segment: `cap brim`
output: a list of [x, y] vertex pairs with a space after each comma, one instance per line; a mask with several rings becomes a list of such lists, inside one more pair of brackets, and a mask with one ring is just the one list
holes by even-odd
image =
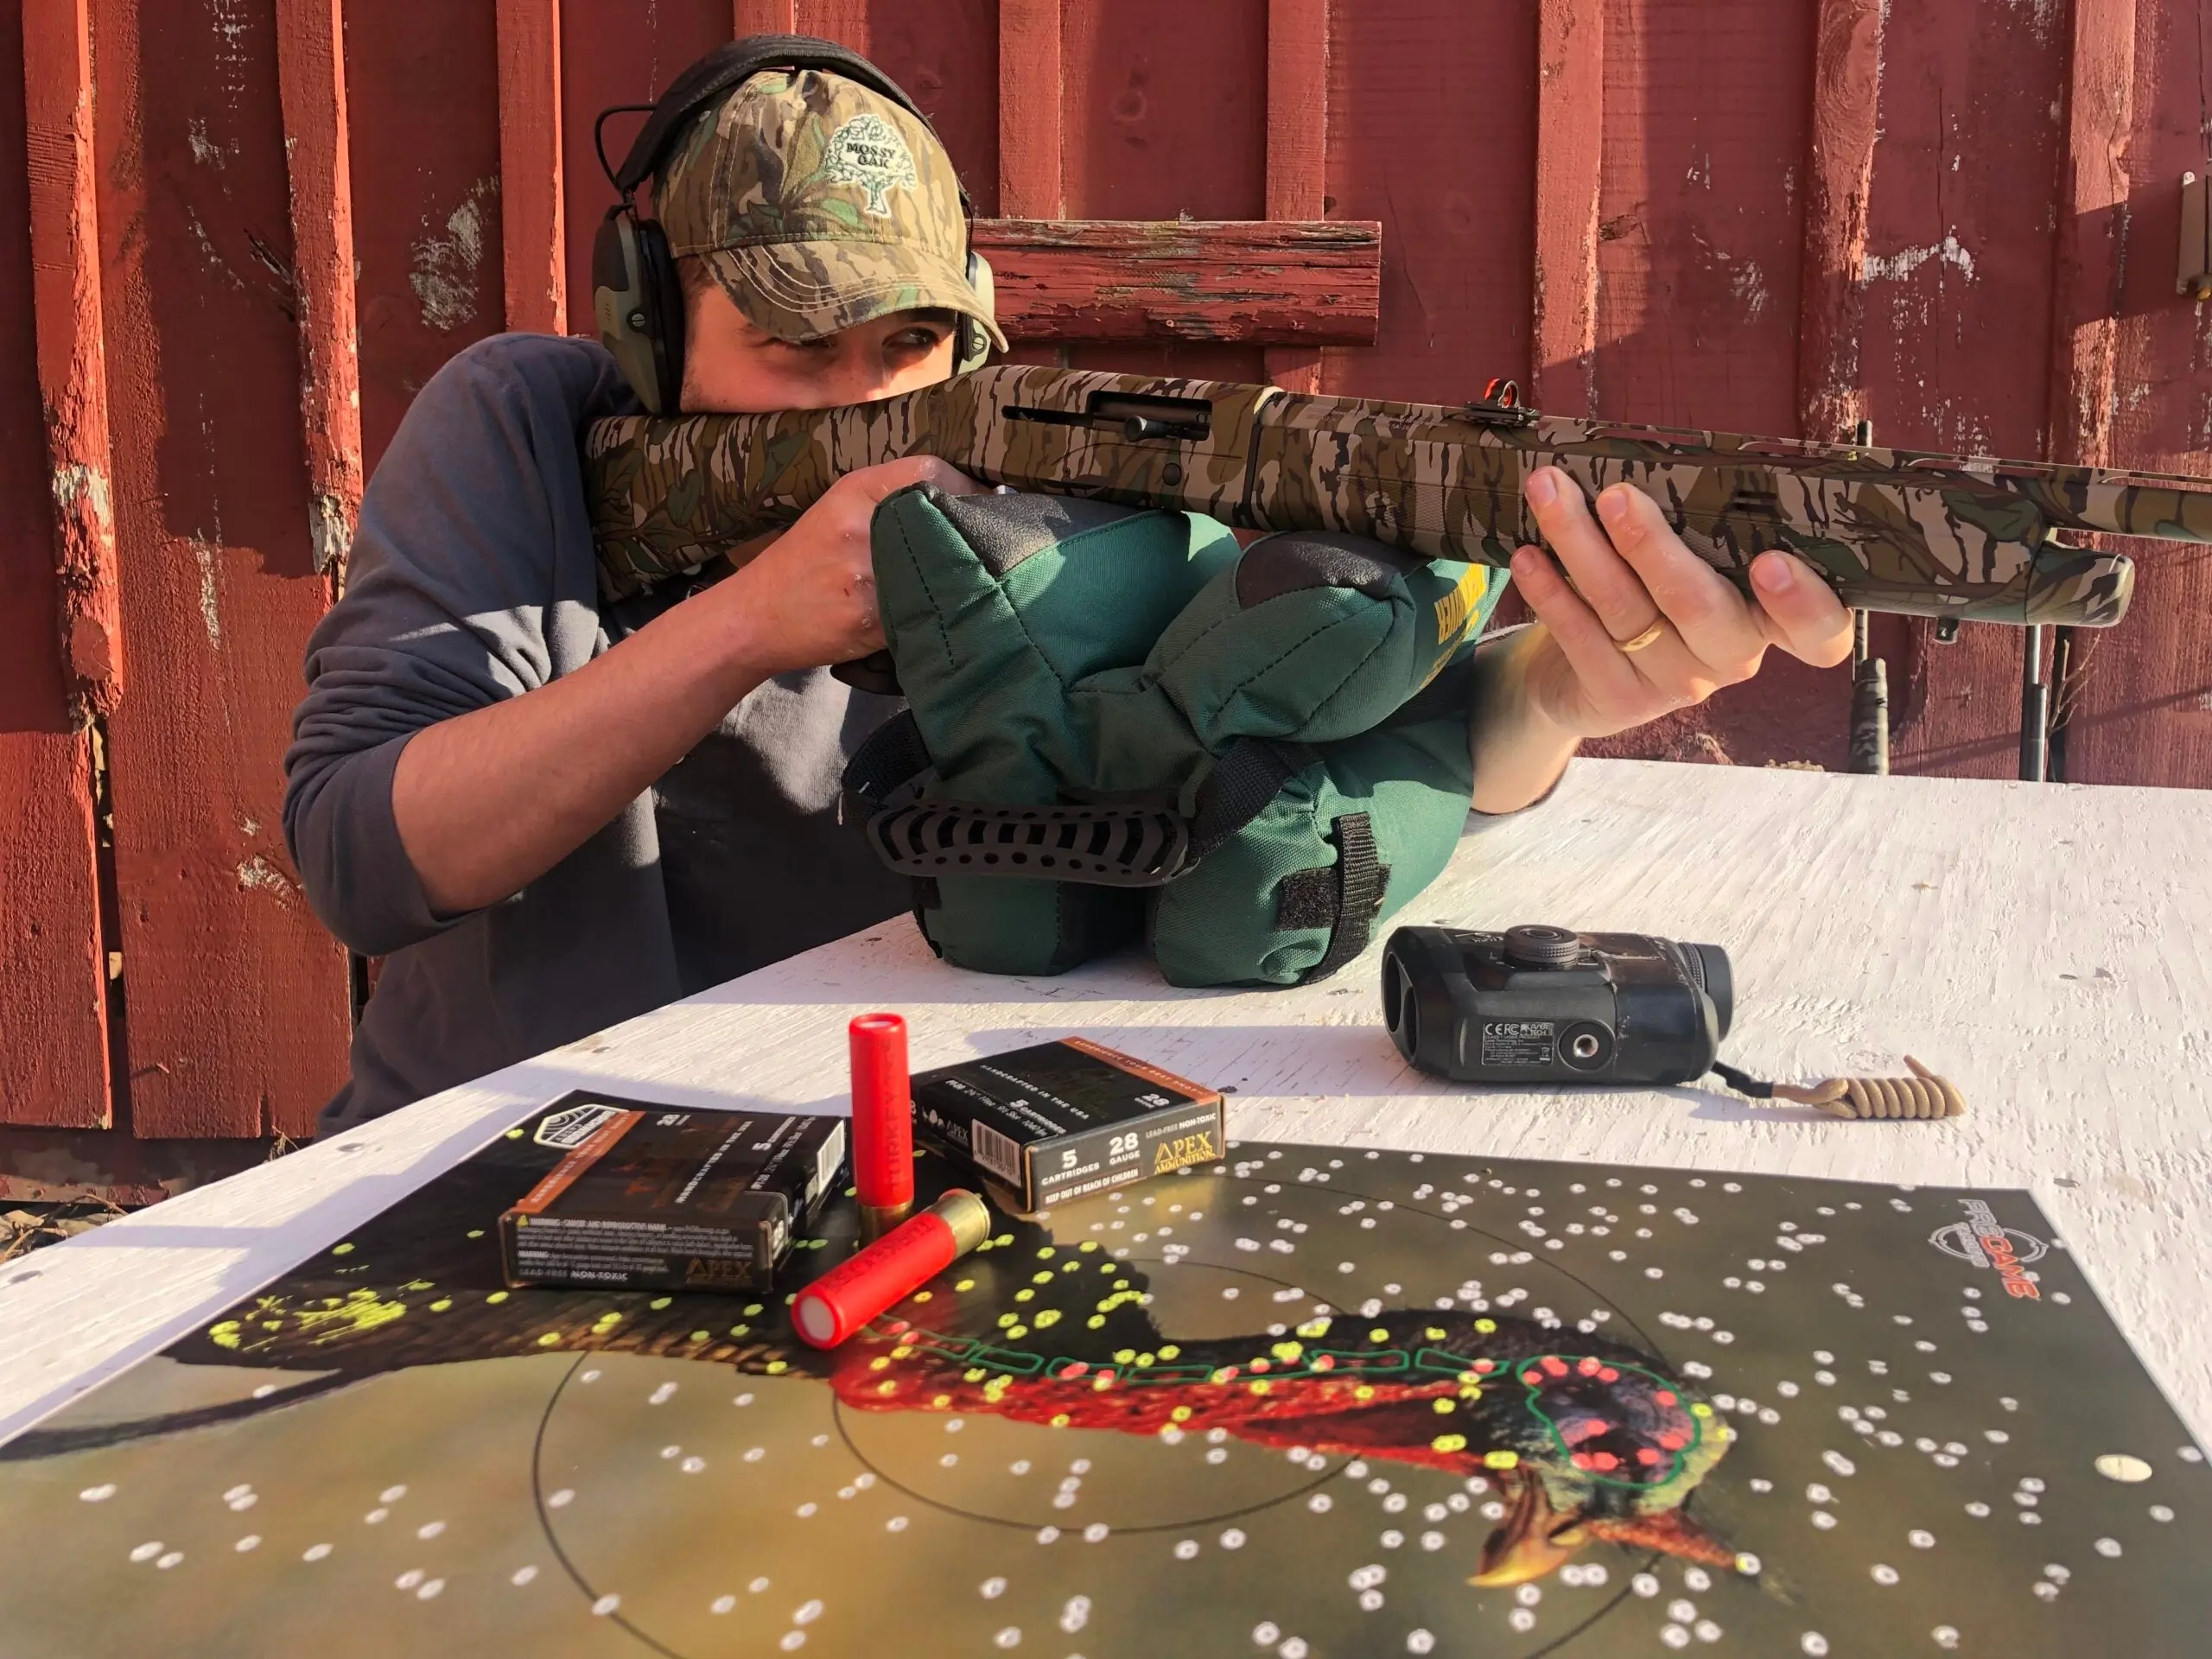
[[717, 250], [702, 254], [719, 283], [747, 319], [775, 338], [797, 342], [814, 340], [887, 315], [913, 310], [947, 309], [969, 316], [982, 326], [998, 351], [1008, 346], [993, 315], [956, 264], [941, 256], [907, 244], [838, 240], [771, 242]]

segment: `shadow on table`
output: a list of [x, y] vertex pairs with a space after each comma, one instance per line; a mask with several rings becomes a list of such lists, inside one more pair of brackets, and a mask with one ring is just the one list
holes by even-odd
[[1184, 1026], [1115, 1022], [1090, 1025], [1042, 1019], [1024, 1025], [983, 1027], [969, 1033], [969, 1047], [977, 1058], [1074, 1034], [1083, 1036], [1198, 1082], [1239, 1096], [1297, 1100], [1354, 1097], [1379, 1104], [1426, 1101], [1466, 1103], [1488, 1096], [1500, 1101], [1614, 1105], [1623, 1111], [1688, 1116], [1701, 1122], [1832, 1125], [1839, 1122], [1808, 1108], [1756, 1103], [1725, 1091], [1716, 1084], [1653, 1088], [1556, 1085], [1525, 1087], [1463, 1084], [1429, 1076], [1405, 1062], [1380, 1024]]
[[936, 957], [909, 924], [900, 920], [726, 982], [684, 1000], [692, 1007], [806, 1007], [857, 1002], [898, 1007], [1036, 1003], [1044, 1006], [1097, 1002], [1205, 1001], [1249, 994], [1235, 989], [1183, 989], [1166, 985], [1144, 952], [1133, 947], [1057, 976], [992, 975], [949, 966]]
[[[1208, 1086], [1243, 1095], [1302, 1098], [1446, 1091], [1403, 1062], [1380, 1025], [1173, 1025], [1113, 1021], [1093, 1023], [1053, 1016], [1063, 1010], [1039, 1007], [1038, 1019], [1020, 1025], [985, 1027], [966, 1033], [969, 1048], [977, 1058], [1075, 1035], [1098, 1043]], [[990, 1011], [1003, 1017], [1003, 1007]]]

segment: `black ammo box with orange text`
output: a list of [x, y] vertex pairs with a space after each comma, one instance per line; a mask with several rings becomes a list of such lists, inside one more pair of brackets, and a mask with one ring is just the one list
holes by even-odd
[[1006, 1185], [1025, 1213], [1221, 1157], [1224, 1145], [1224, 1103], [1222, 1094], [1082, 1038], [1067, 1039], [916, 1075], [912, 1080], [916, 1131], [930, 1145]]
[[569, 1285], [628, 1289], [744, 1289], [769, 1287], [794, 1236], [814, 1215], [837, 1178], [846, 1152], [846, 1126], [842, 1118], [675, 1108], [579, 1093], [536, 1122], [533, 1140], [567, 1153], [559, 1165], [500, 1217], [505, 1275], [511, 1286]]

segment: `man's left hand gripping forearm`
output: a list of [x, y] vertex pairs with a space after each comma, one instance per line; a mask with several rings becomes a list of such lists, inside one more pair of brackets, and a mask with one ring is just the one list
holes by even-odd
[[1532, 546], [1518, 549], [1511, 565], [1515, 585], [1537, 620], [1531, 626], [1501, 636], [1478, 648], [1473, 745], [1475, 810], [1490, 814], [1516, 810], [1546, 794], [1582, 740], [1612, 734], [1704, 701], [1722, 687], [1751, 678], [1771, 646], [1820, 668], [1836, 665], [1850, 654], [1851, 615], [1825, 582], [1793, 555], [1765, 552], [1750, 568], [1756, 599], [1749, 599], [1683, 544], [1648, 496], [1623, 485], [1604, 492], [1593, 517], [1577, 484], [1549, 467], [1532, 474], [1525, 493], [1553, 554]]

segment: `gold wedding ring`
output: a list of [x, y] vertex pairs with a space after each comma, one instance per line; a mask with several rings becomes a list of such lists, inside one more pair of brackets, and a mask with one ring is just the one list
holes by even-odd
[[1646, 648], [1662, 638], [1666, 630], [1666, 621], [1663, 616], [1654, 621], [1646, 628], [1630, 639], [1615, 641], [1618, 648], [1624, 653], [1633, 653]]

